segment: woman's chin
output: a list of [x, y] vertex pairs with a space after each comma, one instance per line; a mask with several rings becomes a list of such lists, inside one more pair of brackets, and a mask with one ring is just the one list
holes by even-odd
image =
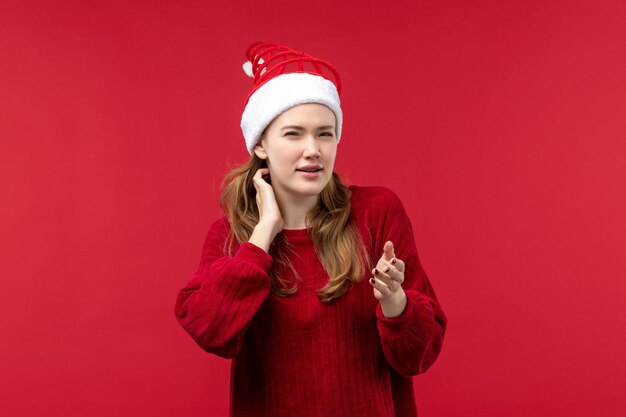
[[293, 192], [304, 196], [314, 196], [319, 195], [324, 188], [328, 182], [321, 183], [323, 182], [319, 182], [314, 184], [301, 184], [295, 185], [292, 189]]

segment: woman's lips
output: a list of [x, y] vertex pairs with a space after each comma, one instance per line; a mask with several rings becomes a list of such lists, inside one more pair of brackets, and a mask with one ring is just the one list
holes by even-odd
[[298, 170], [296, 170], [308, 178], [314, 178], [320, 176], [323, 170], [314, 171], [310, 172]]

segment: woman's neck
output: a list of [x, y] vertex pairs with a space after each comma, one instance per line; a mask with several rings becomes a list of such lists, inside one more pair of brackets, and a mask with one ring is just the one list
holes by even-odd
[[318, 204], [319, 195], [309, 196], [300, 196], [298, 197], [284, 194], [275, 190], [275, 194], [278, 206], [279, 206], [285, 229], [304, 229], [309, 227], [305, 222], [307, 214]]

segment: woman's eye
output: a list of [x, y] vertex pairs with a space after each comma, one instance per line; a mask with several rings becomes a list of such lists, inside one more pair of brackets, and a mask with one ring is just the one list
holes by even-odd
[[[286, 135], [290, 135], [295, 134], [293, 135], [298, 135], [298, 132], [294, 131], [289, 131], [284, 134]], [[330, 132], [322, 132], [321, 135], [325, 135], [333, 137], [332, 136], [334, 135]]]

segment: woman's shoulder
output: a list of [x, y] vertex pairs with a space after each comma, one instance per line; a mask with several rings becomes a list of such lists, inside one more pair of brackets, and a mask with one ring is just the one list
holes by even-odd
[[[362, 232], [366, 237], [368, 230], [371, 238], [378, 239], [386, 239], [379, 237], [384, 235], [399, 224], [404, 225], [407, 218], [407, 214], [403, 204], [397, 193], [391, 188], [384, 186], [360, 186], [356, 185], [349, 187], [352, 192], [351, 197], [351, 215], [353, 219], [361, 228]], [[375, 247], [375, 252], [379, 250], [382, 251], [382, 247]]]
[[206, 239], [221, 240], [226, 239], [230, 231], [231, 227], [230, 223], [226, 215], [221, 215], [210, 224], [207, 234]]
[[402, 203], [397, 193], [390, 188], [385, 186], [369, 185], [350, 185], [349, 188], [351, 191], [351, 200], [353, 205], [364, 205], [372, 207], [386, 208], [393, 207], [402, 207]]
[[228, 231], [230, 228], [230, 224], [227, 216], [223, 214], [222, 215], [217, 217], [212, 223], [209, 228], [215, 231]]

